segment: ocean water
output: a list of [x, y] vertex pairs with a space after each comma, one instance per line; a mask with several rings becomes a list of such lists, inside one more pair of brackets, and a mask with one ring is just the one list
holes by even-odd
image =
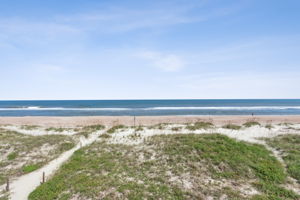
[[0, 101], [0, 116], [127, 116], [148, 116], [171, 115], [253, 115], [300, 115], [300, 99], [271, 99], [241, 100], [235, 99], [237, 100], [67, 100], [45, 101]]

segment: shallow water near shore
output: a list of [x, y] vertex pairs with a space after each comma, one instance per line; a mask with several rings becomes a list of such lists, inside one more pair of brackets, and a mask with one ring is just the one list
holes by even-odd
[[256, 115], [300, 115], [300, 99], [254, 99], [248, 100], [229, 99], [225, 100], [64, 100], [42, 101], [0, 101], [0, 116], [151, 116], [174, 115]]

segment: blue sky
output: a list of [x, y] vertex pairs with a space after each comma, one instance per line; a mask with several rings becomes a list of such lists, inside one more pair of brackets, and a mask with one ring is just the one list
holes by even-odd
[[296, 0], [275, 1], [269, 0], [156, 0], [149, 1], [133, 0], [25, 0], [0, 0], [0, 100], [15, 99], [179, 99], [222, 98], [300, 98], [300, 1]]

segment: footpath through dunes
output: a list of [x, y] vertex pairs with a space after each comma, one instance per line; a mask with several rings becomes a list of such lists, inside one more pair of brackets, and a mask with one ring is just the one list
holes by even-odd
[[[32, 191], [41, 184], [43, 173], [46, 175], [46, 179], [50, 177], [61, 165], [63, 163], [70, 158], [75, 151], [82, 147], [90, 144], [96, 140], [100, 134], [106, 131], [102, 125], [95, 125], [93, 126], [89, 126], [78, 128], [77, 129], [78, 132], [72, 138], [77, 141], [77, 145], [74, 145], [66, 151], [58, 156], [54, 159], [48, 159], [48, 164], [44, 163], [43, 162], [44, 166], [40, 165], [38, 169], [33, 169], [31, 173], [21, 176], [15, 179], [11, 180], [9, 189], [10, 189], [9, 193], [4, 193], [0, 199], [6, 199], [8, 198], [14, 200], [25, 200]], [[50, 135], [54, 131], [52, 127], [49, 135], [45, 135], [42, 132], [41, 136], [32, 136], [32, 134], [26, 135], [6, 130], [4, 131], [10, 133], [8, 136], [11, 137], [14, 135], [11, 133], [17, 134], [21, 137], [29, 137], [33, 140], [36, 140], [38, 138], [47, 138], [51, 141], [54, 138], [58, 138], [62, 139], [56, 143], [64, 142], [64, 138], [59, 137], [69, 137], [71, 136], [57, 135]], [[2, 185], [0, 188], [1, 191], [5, 190], [6, 185]], [[10, 145], [14, 146], [12, 141], [8, 142], [7, 140], [7, 145], [12, 144]], [[35, 151], [43, 151], [43, 147]], [[24, 129], [24, 127], [18, 127], [18, 129]], [[56, 131], [62, 130], [60, 127], [60, 129], [56, 128]], [[30, 145], [28, 146], [24, 144], [24, 146], [30, 148]], [[25, 128], [28, 129], [28, 127]]]
[[[18, 132], [5, 129], [5, 127], [0, 127], [0, 186], [6, 183], [8, 178], [10, 182], [11, 181], [23, 175], [31, 172], [40, 168], [52, 160], [60, 156], [62, 153], [71, 149], [75, 146], [76, 142], [74, 138], [69, 136], [63, 135], [38, 135], [40, 136], [25, 135]], [[5, 186], [0, 187], [0, 197], [3, 190]]]

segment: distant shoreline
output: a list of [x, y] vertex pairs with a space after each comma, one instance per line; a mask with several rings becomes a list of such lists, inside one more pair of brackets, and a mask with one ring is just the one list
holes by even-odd
[[[153, 125], [161, 123], [191, 123], [199, 121], [209, 121], [217, 125], [222, 125], [230, 123], [235, 124], [242, 124], [248, 121], [257, 121], [263, 124], [293, 123], [300, 123], [300, 115], [256, 115], [252, 116], [248, 115], [210, 115], [188, 116], [168, 115], [170, 116], [135, 116], [135, 125]], [[0, 125], [12, 124], [15, 125], [36, 125], [50, 127], [54, 127], [67, 126], [71, 127], [98, 124], [102, 124], [107, 126], [111, 126], [121, 124], [130, 126], [134, 125], [134, 116], [74, 116], [70, 117], [52, 116], [27, 116], [25, 117], [0, 117]]]

